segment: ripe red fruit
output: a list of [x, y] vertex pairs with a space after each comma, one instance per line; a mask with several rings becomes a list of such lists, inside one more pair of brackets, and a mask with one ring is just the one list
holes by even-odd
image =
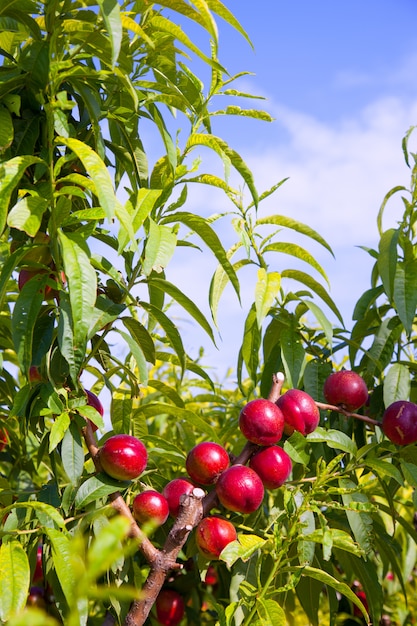
[[169, 509], [168, 502], [162, 494], [154, 490], [147, 490], [135, 496], [132, 505], [133, 515], [136, 520], [141, 524], [151, 523], [157, 526], [163, 525], [167, 519], [169, 514]]
[[363, 406], [368, 401], [368, 389], [364, 380], [360, 375], [353, 371], [347, 370], [340, 370], [329, 375], [324, 383], [323, 394], [327, 402], [332, 405], [339, 406], [350, 412], [354, 412]]
[[[28, 281], [37, 276], [45, 275], [49, 273], [49, 278], [56, 283], [57, 279], [56, 275], [51, 271], [44, 268], [35, 268], [31, 269], [27, 268], [22, 268], [19, 273], [18, 278], [18, 287], [20, 292], [24, 286]], [[53, 288], [48, 284], [45, 288], [44, 296], [47, 301], [53, 298], [58, 296], [58, 290]], [[61, 271], [61, 279], [64, 284], [66, 280], [65, 274]]]
[[234, 525], [229, 521], [219, 517], [213, 516], [211, 517], [206, 517], [197, 525], [195, 538], [197, 547], [202, 555], [209, 559], [218, 559], [222, 551], [228, 544], [237, 539], [237, 534]]
[[213, 565], [209, 565], [207, 569], [204, 581], [203, 581], [205, 584], [213, 587], [217, 585], [219, 581], [219, 578], [216, 570], [214, 566]]
[[[103, 417], [104, 413], [104, 408], [102, 404], [97, 395], [92, 392], [91, 391], [86, 389], [85, 392], [87, 396], [87, 406], [91, 406], [97, 410], [102, 417]], [[95, 424], [90, 420], [89, 420], [94, 433], [98, 428], [96, 424]]]
[[382, 420], [382, 429], [385, 435], [394, 443], [400, 445], [407, 445], [417, 441], [417, 404], [407, 401], [402, 400], [394, 402], [388, 406], [384, 413]]
[[228, 453], [221, 445], [214, 442], [202, 442], [193, 447], [189, 452], [186, 459], [186, 469], [191, 479], [196, 482], [205, 485], [213, 484], [221, 473], [229, 467], [230, 463]]
[[33, 365], [29, 367], [28, 377], [30, 382], [41, 382], [42, 380], [42, 376], [40, 372], [38, 367], [34, 365]]
[[181, 621], [185, 612], [185, 606], [183, 598], [177, 591], [170, 589], [162, 589], [157, 597], [155, 604], [156, 614], [157, 621], [164, 626], [177, 626]]
[[181, 496], [185, 494], [191, 494], [195, 487], [192, 483], [184, 479], [180, 478], [175, 478], [166, 484], [162, 491], [162, 495], [166, 498], [171, 516], [176, 517], [178, 516]]
[[264, 495], [264, 487], [261, 479], [255, 471], [249, 467], [240, 464], [236, 464], [224, 471], [219, 478], [216, 484], [216, 493], [222, 505], [229, 510], [246, 514], [254, 512], [261, 505]]
[[239, 418], [239, 428], [248, 441], [261, 445], [270, 445], [280, 440], [282, 436], [284, 427], [284, 418], [281, 411], [276, 404], [266, 399], [260, 398], [248, 402], [242, 409]]
[[7, 431], [3, 428], [0, 428], [0, 451], [1, 451], [5, 448], [9, 441], [8, 435]]
[[285, 423], [284, 428], [285, 435], [291, 435], [296, 430], [305, 435], [314, 431], [318, 426], [320, 418], [320, 412], [313, 398], [307, 392], [297, 389], [290, 389], [280, 396], [276, 402], [277, 405], [281, 410], [283, 414]]
[[110, 476], [119, 480], [132, 480], [140, 476], [146, 467], [147, 463], [147, 451], [144, 445], [140, 440], [133, 436], [125, 434], [110, 436], [99, 450], [99, 459], [103, 470]]
[[288, 454], [280, 447], [275, 445], [267, 447], [261, 449], [252, 456], [249, 463], [249, 467], [253, 469], [258, 474], [262, 481], [264, 486], [268, 489], [276, 489], [282, 486], [290, 476], [292, 469], [292, 463]]
[[43, 550], [42, 545], [39, 545], [37, 549], [37, 555], [35, 568], [33, 577], [33, 581], [34, 583], [42, 581], [44, 577], [43, 570]]
[[[364, 591], [362, 590], [357, 590], [359, 591], [355, 591], [355, 595], [359, 598], [362, 603], [367, 611], [368, 611], [368, 603], [366, 595]], [[362, 611], [355, 604], [353, 607], [353, 612], [354, 616], [361, 617], [363, 617]]]

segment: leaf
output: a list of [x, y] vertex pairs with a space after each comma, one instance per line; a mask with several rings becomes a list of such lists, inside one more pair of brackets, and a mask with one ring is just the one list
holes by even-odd
[[218, 236], [205, 219], [197, 215], [191, 213], [181, 212], [177, 212], [172, 216], [168, 216], [163, 219], [166, 222], [174, 221], [183, 223], [199, 236], [212, 251], [228, 276], [240, 301], [240, 290], [239, 283], [235, 271], [230, 262]]
[[[346, 510], [346, 515], [354, 536], [360, 547], [364, 550], [365, 554], [369, 554], [372, 549], [372, 531], [373, 529], [372, 518], [368, 513], [349, 510]], [[343, 503], [347, 508], [351, 502], [365, 503], [370, 502], [364, 493], [345, 493], [342, 494]], [[356, 488], [357, 486], [354, 482], [346, 478], [339, 479], [339, 483], [342, 488], [350, 490]]]
[[400, 233], [399, 229], [389, 229], [382, 234], [379, 244], [379, 252], [377, 262], [377, 267], [386, 293], [389, 301], [392, 301], [393, 295], [394, 283], [397, 266], [397, 246]]
[[286, 216], [278, 215], [260, 217], [256, 222], [255, 226], [269, 224], [277, 226], [280, 226], [294, 230], [312, 239], [324, 247], [334, 256], [331, 248], [327, 242], [313, 229], [303, 223]]
[[66, 278], [68, 282], [70, 298], [73, 333], [73, 352], [77, 373], [81, 367], [85, 354], [85, 349], [94, 314], [94, 305], [96, 300], [97, 280], [96, 273], [91, 264], [89, 250], [84, 240], [76, 233], [64, 234], [60, 229], [58, 235], [62, 253]]
[[13, 140], [14, 136], [14, 130], [12, 118], [9, 109], [3, 106], [0, 106], [0, 153], [4, 152], [11, 144]]
[[12, 321], [12, 336], [21, 369], [27, 377], [32, 363], [32, 352], [33, 338], [36, 322], [44, 297], [46, 283], [49, 278], [45, 275], [37, 274], [25, 283], [19, 294], [14, 307]]
[[112, 180], [108, 170], [105, 164], [96, 152], [86, 144], [74, 138], [70, 138], [58, 137], [56, 141], [65, 145], [76, 154], [82, 163], [85, 169], [95, 184], [96, 193], [102, 208], [105, 210], [107, 218], [110, 220], [114, 217], [115, 210], [119, 203], [115, 195]]
[[87, 479], [80, 487], [77, 492], [75, 499], [75, 504], [78, 509], [82, 509], [92, 502], [108, 496], [113, 493], [117, 492], [123, 484], [119, 481], [113, 479], [104, 473], [100, 473]]
[[249, 374], [252, 380], [256, 380], [259, 362], [259, 352], [261, 344], [261, 334], [257, 323], [255, 306], [253, 303], [245, 320], [243, 342], [242, 340], [241, 353], [242, 357]]
[[361, 320], [365, 315], [370, 306], [371, 306], [384, 291], [383, 287], [381, 284], [380, 286], [367, 290], [364, 292], [356, 303], [352, 317], [353, 320]]
[[120, 11], [120, 6], [117, 0], [97, 0], [101, 10], [101, 14], [108, 33], [112, 51], [111, 64], [114, 67], [118, 58], [121, 46], [123, 30], [122, 27]]
[[262, 250], [263, 254], [270, 252], [276, 252], [288, 254], [311, 265], [315, 269], [319, 272], [329, 285], [329, 280], [326, 273], [322, 267], [308, 251], [296, 244], [284, 242], [276, 242], [265, 246]]
[[361, 557], [365, 555], [364, 551], [360, 547], [347, 532], [336, 528], [327, 528], [326, 531], [319, 529], [308, 535], [308, 539], [321, 544], [324, 540], [324, 532], [330, 534], [333, 547], [356, 555], [357, 556]]
[[275, 301], [280, 289], [281, 281], [281, 275], [277, 272], [268, 272], [263, 268], [258, 269], [257, 282], [255, 288], [255, 302], [257, 322], [260, 329], [264, 319]]
[[387, 477], [392, 478], [398, 482], [402, 486], [404, 486], [404, 482], [401, 473], [397, 467], [392, 463], [383, 460], [370, 458], [366, 458], [365, 462], [366, 466], [376, 473], [381, 479]]
[[[229, 281], [229, 277], [221, 265], [218, 265], [212, 277], [209, 292], [209, 302], [213, 320], [217, 328], [217, 314], [219, 302], [222, 294]], [[238, 261], [232, 265], [233, 269], [235, 273], [242, 267], [253, 263], [251, 260], [246, 258]]]
[[27, 168], [36, 163], [44, 163], [43, 160], [33, 156], [18, 156], [0, 164], [0, 234], [3, 233], [5, 225], [11, 196], [14, 190]]
[[68, 429], [70, 422], [70, 418], [69, 413], [65, 412], [60, 415], [56, 417], [51, 429], [49, 443], [49, 453], [51, 453], [62, 440], [65, 434]]
[[306, 361], [306, 353], [298, 330], [292, 325], [288, 328], [283, 328], [280, 336], [281, 355], [285, 371], [285, 375], [287, 382], [290, 387], [297, 388], [301, 379]]
[[417, 302], [417, 259], [413, 259], [403, 263], [398, 263], [396, 269], [393, 288], [393, 301], [401, 321], [403, 323], [406, 334], [410, 336], [416, 312]]
[[166, 414], [173, 417], [178, 422], [184, 421], [192, 426], [195, 430], [208, 436], [211, 441], [221, 443], [219, 439], [219, 434], [215, 428], [214, 428], [199, 415], [191, 410], [160, 402], [153, 402], [150, 404], [143, 404], [136, 409], [135, 413], [144, 415], [146, 417], [151, 417], [157, 415], [162, 415]]
[[45, 528], [45, 531], [51, 543], [54, 568], [66, 600], [70, 607], [74, 607], [75, 594], [75, 590], [77, 582], [77, 576], [73, 566], [70, 542], [69, 536], [52, 528]]
[[121, 330], [116, 330], [123, 338], [127, 344], [132, 355], [136, 362], [137, 367], [138, 371], [138, 377], [140, 382], [146, 387], [148, 379], [148, 370], [145, 356], [139, 344], [129, 335]]
[[302, 283], [318, 295], [334, 313], [343, 325], [343, 319], [336, 305], [324, 287], [314, 279], [306, 273], [295, 270], [288, 269], [283, 271], [281, 274], [282, 278], [288, 278]]
[[140, 300], [139, 304], [146, 312], [158, 322], [166, 334], [167, 338], [178, 357], [183, 372], [185, 368], [185, 352], [180, 334], [176, 326], [168, 317], [168, 316], [156, 307], [149, 303]]
[[15, 205], [11, 210], [8, 216], [7, 221], [8, 226], [26, 232], [30, 237], [34, 237], [37, 233], [41, 225], [43, 215], [48, 207], [48, 201], [45, 199], [38, 196], [26, 196]]
[[75, 421], [70, 423], [69, 427], [64, 436], [62, 441], [61, 452], [62, 463], [65, 472], [73, 485], [77, 484], [82, 475], [85, 457], [79, 428]]
[[330, 347], [332, 345], [333, 337], [333, 325], [324, 313], [320, 307], [319, 307], [313, 302], [305, 298], [301, 301], [310, 309], [319, 324], [319, 326], [324, 332], [327, 341]]
[[297, 552], [300, 564], [303, 565], [311, 564], [313, 561], [315, 553], [315, 542], [310, 540], [310, 536], [315, 528], [315, 519], [313, 511], [305, 510], [300, 517], [300, 523], [301, 531], [297, 545]]
[[409, 368], [405, 365], [398, 363], [394, 363], [388, 370], [385, 375], [385, 378], [383, 384], [383, 399], [385, 407], [387, 407], [394, 402], [398, 400], [403, 400], [409, 398], [411, 389], [410, 374]]
[[177, 287], [168, 281], [164, 279], [153, 276], [151, 276], [148, 283], [167, 294], [172, 298], [186, 310], [199, 324], [206, 332], [215, 344], [215, 341], [212, 329], [207, 319], [193, 301], [187, 296]]
[[12, 539], [11, 541], [4, 541], [0, 547], [0, 617], [2, 621], [6, 622], [15, 614], [24, 608], [26, 604], [30, 581], [30, 568], [27, 555], [21, 543]]
[[259, 598], [256, 604], [258, 615], [261, 620], [256, 622], [257, 626], [286, 626], [287, 622], [285, 614], [282, 608], [276, 601], [271, 599]]
[[152, 337], [144, 326], [137, 320], [131, 317], [120, 317], [121, 321], [130, 333], [131, 336], [141, 348], [147, 361], [155, 365], [155, 346]]
[[117, 559], [123, 556], [123, 540], [127, 539], [131, 526], [130, 520], [121, 515], [117, 515], [110, 520], [108, 524], [104, 525], [93, 540], [87, 554], [87, 576], [91, 583], [95, 582], [97, 578], [106, 572]]
[[91, 321], [91, 326], [88, 335], [88, 339], [92, 339], [92, 337], [106, 326], [116, 320], [126, 310], [126, 305], [117, 303], [102, 295], [99, 295], [96, 301]]
[[221, 553], [220, 558], [221, 560], [226, 562], [229, 568], [239, 559], [245, 562], [258, 550], [262, 549], [266, 543], [266, 540], [256, 535], [242, 534], [239, 535], [237, 540], [233, 541], [227, 545]]
[[145, 253], [143, 265], [143, 272], [145, 276], [149, 276], [153, 270], [160, 272], [166, 268], [174, 253], [177, 243], [177, 238], [172, 229], [166, 226], [156, 224], [153, 220], [149, 218], [149, 232], [145, 247]]
[[326, 442], [329, 447], [346, 452], [350, 454], [355, 455], [357, 451], [357, 447], [355, 442], [351, 438], [341, 431], [334, 429], [326, 429], [318, 426], [314, 431], [306, 436], [306, 439], [310, 442]]

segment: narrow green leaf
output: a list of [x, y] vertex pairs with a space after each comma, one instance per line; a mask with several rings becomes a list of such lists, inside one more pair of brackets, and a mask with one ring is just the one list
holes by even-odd
[[281, 356], [285, 371], [286, 380], [288, 385], [293, 388], [297, 388], [301, 379], [306, 361], [306, 352], [298, 330], [291, 325], [290, 327], [282, 329], [280, 338]]
[[397, 467], [392, 463], [378, 459], [366, 458], [365, 462], [366, 466], [370, 468], [373, 471], [382, 479], [387, 477], [392, 478], [402, 486], [404, 486], [404, 482], [401, 473]]
[[11, 144], [13, 140], [14, 134], [14, 130], [12, 118], [9, 109], [3, 106], [0, 106], [0, 153], [4, 152]]
[[21, 543], [17, 541], [4, 541], [0, 547], [0, 617], [2, 621], [6, 622], [15, 614], [24, 608], [26, 604], [30, 581], [30, 568], [27, 555]]
[[303, 565], [310, 565], [313, 561], [315, 553], [315, 542], [309, 539], [311, 534], [315, 529], [315, 519], [313, 511], [305, 510], [300, 517], [300, 521], [301, 531], [299, 539], [297, 543], [297, 552], [300, 564]]
[[245, 322], [243, 339], [241, 349], [241, 354], [246, 367], [252, 380], [256, 380], [259, 362], [259, 352], [261, 344], [261, 335], [256, 316], [255, 306], [253, 304], [246, 318]]
[[12, 321], [12, 336], [21, 369], [24, 374], [28, 376], [29, 369], [32, 364], [32, 354], [33, 336], [37, 318], [43, 301], [46, 283], [48, 279], [46, 275], [37, 274], [26, 282], [19, 294], [14, 307]]
[[260, 626], [286, 626], [287, 622], [286, 617], [284, 611], [280, 605], [275, 600], [262, 598], [257, 600], [257, 610], [260, 621], [256, 623]]
[[73, 485], [77, 484], [82, 475], [85, 457], [80, 432], [76, 422], [71, 422], [67, 431], [66, 432], [62, 441], [61, 452], [62, 462], [64, 470]]
[[330, 245], [313, 229], [305, 224], [287, 216], [276, 215], [259, 218], [256, 222], [255, 226], [268, 224], [288, 228], [300, 233], [312, 239], [324, 247], [334, 256]]
[[27, 168], [36, 163], [44, 163], [43, 160], [33, 156], [17, 156], [5, 162], [0, 165], [0, 234], [2, 233], [6, 224], [6, 220], [10, 201], [13, 192]]
[[284, 253], [292, 256], [307, 263], [319, 272], [326, 281], [326, 283], [330, 286], [329, 280], [326, 273], [322, 267], [310, 253], [302, 247], [296, 244], [284, 242], [277, 242], [266, 245], [262, 250], [263, 254], [270, 252]]
[[100, 532], [96, 535], [88, 551], [87, 557], [88, 565], [87, 572], [88, 578], [91, 582], [95, 582], [97, 578], [109, 570], [112, 564], [123, 555], [123, 540], [127, 539], [130, 530], [131, 524], [130, 520], [121, 515], [117, 515], [101, 528]]
[[132, 337], [140, 347], [144, 354], [147, 361], [155, 365], [155, 346], [152, 337], [146, 328], [137, 320], [131, 317], [121, 317], [120, 319]]
[[389, 229], [382, 234], [379, 244], [379, 251], [377, 263], [378, 270], [386, 293], [389, 300], [391, 301], [393, 296], [394, 283], [397, 265], [397, 246], [400, 233], [399, 229]]
[[163, 225], [159, 225], [149, 218], [149, 232], [145, 247], [145, 255], [142, 269], [145, 276], [149, 276], [153, 270], [159, 273], [166, 268], [174, 253], [177, 243], [177, 237], [171, 228]]
[[113, 391], [111, 402], [111, 420], [114, 432], [117, 434], [127, 433], [131, 431], [132, 409], [133, 405], [131, 395], [127, 389], [120, 388]]
[[334, 313], [343, 325], [343, 319], [336, 305], [324, 287], [314, 279], [306, 273], [295, 270], [288, 269], [283, 271], [281, 274], [282, 278], [288, 278], [302, 283], [305, 285], [320, 297]]
[[65, 145], [76, 154], [81, 161], [88, 174], [94, 182], [98, 198], [102, 207], [105, 211], [108, 219], [111, 220], [114, 216], [116, 207], [119, 203], [115, 195], [112, 180], [108, 170], [105, 164], [97, 153], [85, 143], [73, 138], [58, 137], [57, 142]]
[[97, 0], [100, 7], [102, 17], [108, 33], [111, 44], [112, 52], [111, 64], [114, 66], [118, 58], [121, 46], [123, 30], [122, 27], [120, 11], [120, 6], [117, 0]]
[[[373, 529], [372, 518], [368, 513], [350, 510], [346, 510], [346, 515], [354, 536], [360, 547], [364, 550], [365, 554], [369, 554], [372, 549], [372, 533]], [[343, 504], [347, 507], [353, 502], [364, 503], [368, 503], [368, 497], [363, 493], [358, 492], [356, 493], [346, 493], [342, 494]], [[357, 486], [354, 482], [346, 478], [342, 478], [338, 481], [341, 487], [350, 490], [356, 488]]]
[[187, 296], [177, 287], [165, 279], [159, 278], [155, 276], [151, 276], [149, 279], [149, 283], [153, 286], [167, 294], [172, 298], [186, 310], [198, 323], [206, 332], [215, 344], [215, 341], [212, 328], [204, 315], [191, 299]]
[[147, 386], [148, 376], [148, 372], [146, 360], [145, 356], [139, 344], [129, 335], [121, 330], [116, 330], [123, 338], [126, 342], [133, 357], [135, 359], [138, 370], [138, 377], [143, 386]]
[[52, 426], [50, 434], [49, 447], [49, 453], [51, 453], [62, 440], [65, 434], [69, 427], [70, 422], [70, 418], [69, 413], [65, 412], [58, 416], [57, 416]]
[[157, 321], [166, 334], [168, 340], [177, 355], [183, 372], [185, 368], [185, 353], [181, 337], [176, 326], [168, 317], [168, 316], [152, 304], [140, 301], [139, 304], [147, 313]]
[[[209, 303], [215, 325], [217, 326], [217, 313], [220, 300], [222, 294], [229, 281], [229, 277], [221, 265], [218, 265], [212, 277], [209, 290]], [[251, 260], [245, 258], [238, 261], [232, 265], [235, 274], [242, 267], [253, 263]]]
[[219, 432], [214, 428], [199, 415], [193, 411], [169, 404], [160, 402], [153, 402], [153, 403], [141, 405], [136, 411], [137, 414], [141, 414], [148, 418], [157, 415], [163, 415], [165, 414], [171, 416], [178, 422], [183, 421], [189, 424], [199, 432], [208, 436], [212, 441], [219, 442]]
[[92, 502], [104, 498], [117, 491], [121, 488], [122, 483], [109, 477], [104, 472], [87, 479], [80, 487], [77, 492], [75, 499], [75, 504], [78, 509], [82, 509]]
[[238, 559], [240, 559], [245, 562], [258, 550], [262, 549], [266, 543], [266, 540], [256, 535], [240, 534], [237, 540], [230, 543], [225, 547], [220, 556], [220, 559], [226, 562], [230, 568]]
[[325, 442], [330, 447], [334, 449], [343, 451], [353, 455], [355, 455], [357, 451], [357, 447], [355, 442], [351, 438], [341, 431], [334, 429], [326, 429], [319, 426], [311, 433], [306, 436], [306, 439], [311, 442]]
[[377, 299], [383, 292], [384, 290], [382, 285], [365, 291], [356, 303], [352, 317], [353, 320], [362, 320], [369, 308]]
[[[332, 528], [327, 528], [325, 532], [330, 533], [333, 547], [353, 554], [360, 557], [365, 555], [364, 551], [360, 547], [347, 532], [340, 529]], [[324, 538], [324, 533], [323, 529], [318, 529], [308, 535], [308, 540], [323, 544]]]
[[382, 237], [383, 233], [382, 220], [385, 207], [388, 201], [392, 196], [401, 191], [408, 191], [406, 187], [402, 186], [396, 186], [389, 191], [385, 196], [378, 213], [377, 220], [378, 230], [381, 237]]
[[305, 298], [301, 301], [308, 307], [315, 317], [320, 327], [324, 332], [327, 341], [330, 347], [332, 345], [333, 335], [333, 325], [319, 306], [313, 302]]
[[88, 339], [91, 339], [98, 332], [106, 326], [120, 317], [120, 315], [126, 310], [126, 305], [117, 303], [102, 295], [99, 295], [96, 301], [91, 321], [91, 326], [88, 335]]
[[219, 0], [207, 0], [207, 4], [211, 10], [221, 17], [223, 20], [234, 28], [246, 39], [248, 43], [252, 46], [250, 39], [247, 33], [239, 22], [229, 9]]
[[410, 336], [416, 313], [417, 301], [417, 258], [404, 263], [398, 263], [396, 268], [393, 289], [393, 300], [401, 321], [404, 326], [406, 334]]
[[211, 227], [207, 220], [198, 215], [185, 212], [177, 212], [172, 216], [168, 216], [164, 218], [164, 222], [170, 222], [174, 221], [183, 223], [198, 235], [212, 251], [228, 276], [240, 301], [240, 289], [238, 280], [234, 269], [230, 262], [218, 236]]
[[255, 288], [255, 302], [257, 321], [259, 328], [261, 328], [262, 324], [270, 309], [273, 305], [279, 292], [281, 283], [281, 277], [279, 272], [268, 272], [263, 268], [258, 269], [257, 282]]
[[407, 366], [399, 363], [394, 363], [387, 371], [383, 384], [383, 398], [385, 407], [387, 407], [395, 401], [407, 399], [410, 397], [411, 385], [411, 380], [410, 371]]

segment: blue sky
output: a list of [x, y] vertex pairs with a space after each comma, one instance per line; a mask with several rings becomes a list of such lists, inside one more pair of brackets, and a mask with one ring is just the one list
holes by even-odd
[[[406, 131], [417, 122], [417, 40], [414, 26], [417, 22], [417, 3], [413, 0], [315, 0], [269, 0], [260, 3], [224, 0], [226, 5], [238, 18], [253, 42], [254, 50], [229, 27], [220, 23], [220, 59], [232, 75], [243, 70], [254, 73], [238, 82], [240, 88], [267, 98], [259, 105], [274, 116], [272, 124], [245, 119], [217, 119], [214, 130], [242, 155], [254, 173], [259, 190], [263, 191], [285, 177], [290, 178], [260, 209], [261, 214], [281, 213], [304, 222], [319, 232], [333, 248], [336, 259], [317, 247], [304, 243], [323, 265], [331, 282], [331, 295], [342, 312], [348, 328], [355, 301], [370, 285], [371, 259], [359, 246], [377, 247], [376, 216], [384, 196], [394, 185], [409, 185], [409, 171], [403, 160], [401, 142]], [[217, 351], [191, 323], [180, 321], [190, 356], [196, 356], [200, 344], [205, 346], [206, 362], [216, 368], [221, 380], [228, 366], [235, 366], [248, 305], [253, 301], [254, 282], [243, 281], [242, 308], [230, 289], [221, 304], [220, 327], [222, 340]], [[200, 265], [186, 257], [177, 260], [166, 274], [200, 305], [208, 315], [206, 283], [202, 284], [201, 275], [208, 279], [213, 268], [205, 255]], [[227, 208], [223, 197], [205, 188], [192, 191], [190, 209], [210, 214]], [[400, 199], [390, 202], [384, 227], [393, 226], [402, 214]], [[283, 268], [291, 266], [285, 258]]]

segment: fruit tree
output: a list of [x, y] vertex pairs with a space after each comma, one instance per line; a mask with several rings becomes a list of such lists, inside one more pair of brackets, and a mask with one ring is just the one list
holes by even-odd
[[[249, 43], [249, 35], [221, 0], [23, 0], [0, 3], [0, 623], [15, 626], [201, 625], [240, 626], [411, 624], [416, 613], [417, 509], [417, 427], [416, 338], [417, 264], [415, 227], [417, 216], [416, 155], [408, 148], [413, 128], [403, 138], [403, 156], [411, 172], [410, 187], [389, 190], [376, 216], [380, 237], [379, 248], [365, 251], [374, 261], [369, 288], [353, 307], [353, 327], [348, 330], [330, 291], [325, 270], [313, 255], [318, 246], [331, 254], [331, 246], [313, 228], [286, 215], [260, 211], [262, 200], [279, 190], [283, 180], [260, 194], [248, 164], [218, 132], [218, 118], [227, 116], [243, 126], [248, 116], [260, 124], [272, 121], [253, 95], [239, 90], [239, 77], [223, 66], [217, 26], [236, 30]], [[244, 320], [241, 345], [236, 346], [235, 377], [218, 382], [204, 362], [204, 354], [192, 355], [185, 348], [185, 332], [173, 309], [194, 322], [214, 342], [218, 341], [218, 321], [226, 287], [239, 299], [243, 286], [255, 295]], [[176, 281], [171, 259], [186, 254], [189, 263], [202, 263], [201, 284], [206, 280], [209, 314]], [[209, 217], [194, 210], [188, 190], [200, 187], [222, 199], [222, 211]], [[384, 229], [384, 209], [396, 192], [402, 195], [403, 209], [395, 228]], [[214, 264], [208, 275], [206, 259]]]

